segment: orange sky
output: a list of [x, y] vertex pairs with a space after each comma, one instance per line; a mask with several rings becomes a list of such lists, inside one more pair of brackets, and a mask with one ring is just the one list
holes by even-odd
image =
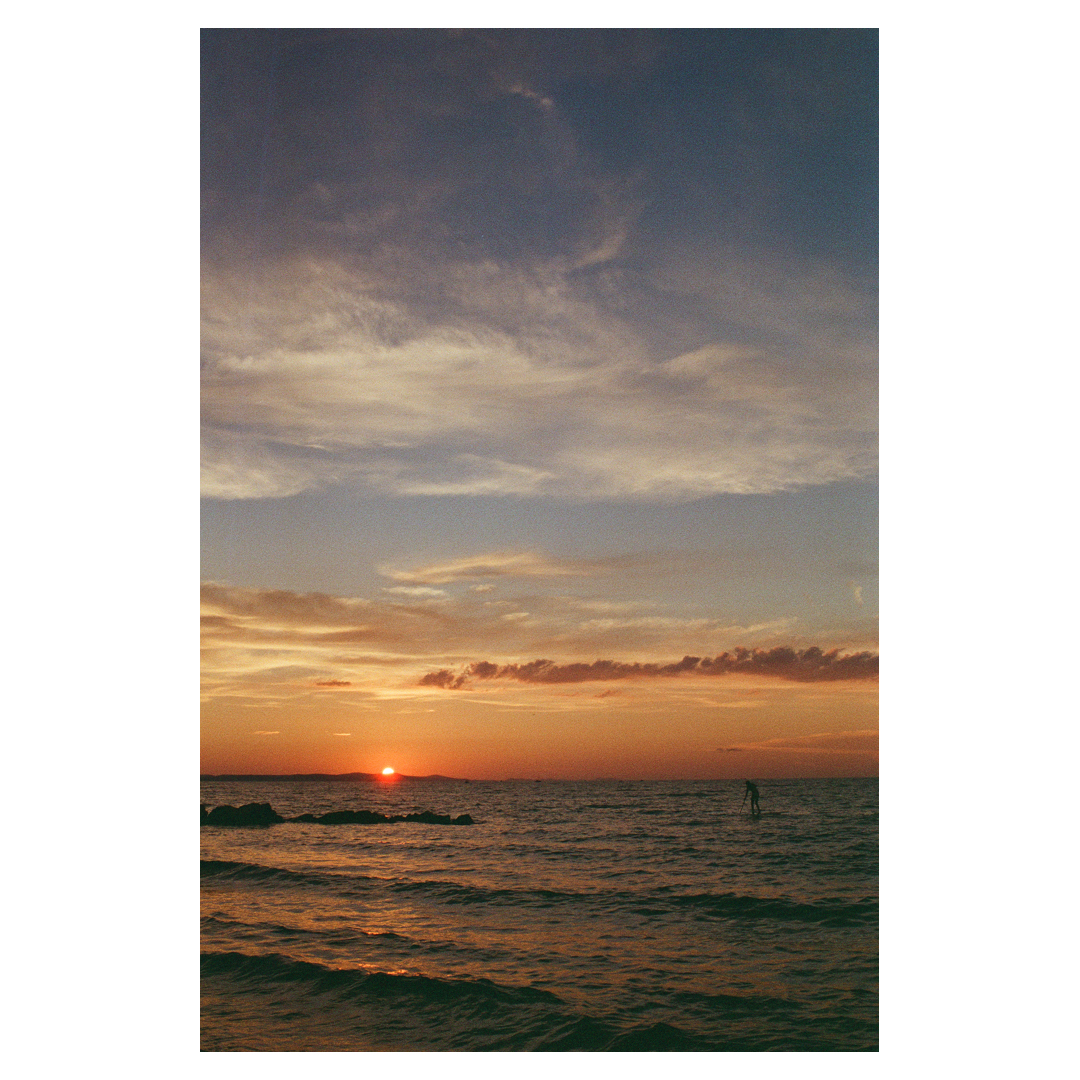
[[418, 685], [419, 680], [378, 687], [357, 685], [315, 686], [312, 681], [233, 688], [234, 694], [218, 693], [204, 704], [202, 770], [207, 773], [376, 772], [389, 765], [408, 775], [441, 774], [476, 779], [537, 778], [715, 778], [809, 776], [864, 776], [877, 774], [877, 681], [796, 683], [768, 677], [683, 675], [664, 679], [633, 679], [548, 686], [493, 682], [458, 690]]

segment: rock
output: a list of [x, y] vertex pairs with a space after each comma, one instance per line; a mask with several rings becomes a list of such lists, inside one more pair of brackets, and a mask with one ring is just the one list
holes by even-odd
[[451, 824], [452, 821], [449, 815], [440, 815], [428, 810], [422, 812], [405, 815], [405, 820], [429, 824]]
[[318, 816], [308, 813], [286, 819], [275, 812], [269, 803], [252, 803], [240, 807], [220, 806], [208, 811], [205, 804], [201, 805], [201, 824], [219, 826], [262, 826], [281, 823], [286, 821], [298, 823], [343, 824], [371, 824], [412, 822], [443, 825], [472, 825], [475, 821], [466, 813], [455, 818], [428, 810], [418, 813], [388, 816], [369, 810], [350, 810], [332, 811]]
[[204, 823], [208, 825], [229, 826], [261, 826], [280, 823], [286, 820], [276, 813], [269, 803], [252, 803], [240, 807], [224, 806], [216, 807], [205, 816]]
[[366, 810], [353, 811], [348, 810], [329, 812], [314, 819], [323, 824], [343, 824], [347, 823], [366, 824], [385, 823], [394, 820], [381, 814]]

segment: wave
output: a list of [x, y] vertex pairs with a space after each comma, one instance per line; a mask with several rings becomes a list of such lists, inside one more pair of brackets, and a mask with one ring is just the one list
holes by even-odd
[[734, 893], [677, 893], [663, 887], [652, 892], [621, 890], [578, 891], [551, 889], [496, 888], [435, 879], [388, 879], [359, 875], [290, 870], [241, 862], [201, 860], [201, 876], [278, 884], [284, 882], [336, 888], [348, 892], [382, 887], [393, 893], [417, 895], [443, 904], [549, 908], [567, 906], [602, 907], [608, 910], [624, 907], [637, 914], [652, 917], [689, 910], [714, 918], [812, 923], [832, 927], [862, 926], [875, 923], [878, 917], [878, 900], [873, 897], [851, 900], [832, 898], [808, 901], [742, 895]]
[[217, 879], [225, 881], [240, 881], [257, 884], [303, 886], [319, 889], [329, 888], [335, 891], [350, 894], [369, 890], [381, 883], [385, 879], [353, 873], [342, 873], [330, 871], [296, 870], [237, 861], [203, 859], [200, 863], [201, 879]]
[[[296, 1006], [301, 998], [332, 998], [340, 1008], [361, 1006], [366, 1024], [378, 1024], [376, 1008], [383, 1003], [394, 1009], [398, 1025], [411, 1023], [430, 1033], [434, 1018], [462, 1032], [455, 1049], [546, 1052], [575, 1051], [581, 1052], [704, 1051], [742, 1049], [737, 1036], [722, 1041], [706, 1040], [662, 1021], [628, 1026], [624, 1022], [584, 1015], [549, 991], [533, 987], [500, 985], [483, 978], [445, 978], [354, 968], [341, 969], [290, 958], [278, 953], [254, 955], [231, 951], [201, 953], [201, 973], [204, 980], [228, 979], [234, 995], [248, 987], [259, 995], [261, 1009], [273, 1008], [266, 995], [276, 986]], [[741, 1014], [737, 1009], [730, 1012], [736, 1022]], [[450, 1017], [467, 1022], [459, 1028]], [[341, 1013], [341, 1024], [349, 1023]]]
[[307, 871], [295, 871], [277, 867], [270, 867], [258, 864], [234, 861], [202, 859], [200, 863], [200, 875], [202, 879], [218, 877], [245, 880], [300, 883], [301, 882], [317, 882], [327, 876]]
[[368, 931], [354, 928], [329, 930], [290, 926], [271, 921], [248, 921], [225, 917], [219, 913], [201, 916], [201, 924], [204, 929], [220, 928], [230, 931], [256, 931], [296, 939], [308, 938], [323, 941], [340, 942], [361, 939], [390, 939], [398, 941], [411, 941], [407, 936], [390, 931]]
[[876, 920], [878, 915], [878, 900], [869, 897], [858, 900], [828, 899], [806, 902], [777, 898], [764, 898], [734, 894], [681, 894], [658, 890], [652, 893], [614, 890], [587, 892], [544, 889], [496, 889], [435, 880], [389, 882], [389, 888], [395, 892], [420, 893], [447, 904], [485, 904], [550, 907], [572, 904], [577, 905], [627, 906], [639, 914], [657, 916], [679, 910], [692, 909], [720, 918], [804, 922], [835, 926], [863, 925]]
[[449, 904], [491, 904], [513, 906], [523, 905], [548, 907], [577, 902], [605, 895], [558, 890], [537, 889], [492, 888], [439, 880], [397, 880], [388, 883], [389, 890], [400, 893], [419, 893]]
[[671, 1025], [661, 1022], [621, 1030], [613, 1024], [585, 1016], [574, 1019], [560, 1025], [529, 1049], [539, 1052], [579, 1051], [620, 1052], [679, 1051], [686, 1052], [718, 1049]]
[[200, 965], [202, 976], [228, 975], [239, 981], [290, 983], [302, 983], [315, 993], [330, 993], [343, 998], [407, 998], [422, 1002], [440, 1002], [480, 999], [490, 1001], [563, 1004], [555, 994], [538, 988], [501, 986], [487, 979], [454, 979], [353, 968], [333, 968], [307, 961], [293, 959], [278, 953], [254, 955], [231, 951], [227, 952], [202, 952]]
[[733, 894], [706, 894], [679, 894], [668, 899], [674, 906], [696, 908], [720, 917], [815, 923], [834, 927], [863, 925], [876, 921], [878, 914], [878, 901], [873, 897], [859, 900], [827, 899], [809, 902], [794, 901], [781, 898], [763, 898]]

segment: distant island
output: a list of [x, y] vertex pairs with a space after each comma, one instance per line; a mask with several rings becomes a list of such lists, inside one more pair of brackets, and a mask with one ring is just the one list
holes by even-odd
[[368, 781], [395, 782], [403, 780], [414, 781], [452, 781], [468, 783], [467, 779], [434, 774], [425, 776], [414, 776], [398, 773], [388, 776], [378, 773], [351, 772], [342, 774], [325, 774], [321, 773], [303, 774], [200, 774], [200, 781], [309, 781], [350, 782]]

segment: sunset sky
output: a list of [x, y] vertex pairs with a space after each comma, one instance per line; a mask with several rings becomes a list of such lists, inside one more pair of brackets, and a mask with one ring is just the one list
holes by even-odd
[[482, 778], [722, 778], [877, 774], [877, 33], [869, 30], [372, 30], [212, 30], [203, 32], [203, 553], [202, 772], [397, 771]]

